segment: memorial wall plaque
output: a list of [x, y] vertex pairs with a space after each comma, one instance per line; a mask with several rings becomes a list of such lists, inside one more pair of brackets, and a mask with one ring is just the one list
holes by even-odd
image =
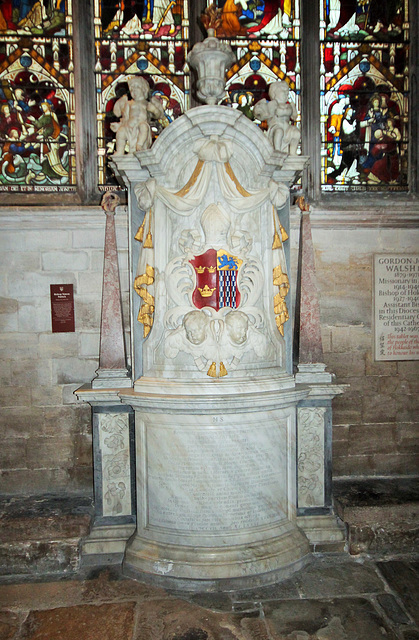
[[60, 332], [75, 332], [75, 330], [73, 284], [67, 284], [65, 285], [50, 285], [51, 309], [52, 331], [53, 333]]
[[374, 254], [374, 317], [375, 339], [375, 360], [414, 360], [419, 359], [419, 254]]

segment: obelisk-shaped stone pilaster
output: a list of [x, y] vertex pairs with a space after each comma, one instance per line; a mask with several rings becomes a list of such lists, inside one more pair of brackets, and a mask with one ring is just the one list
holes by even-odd
[[116, 207], [119, 203], [119, 197], [111, 192], [104, 195], [102, 202], [102, 207], [106, 215], [102, 299], [100, 343], [99, 364], [97, 376], [92, 382], [92, 388], [110, 388], [131, 387], [131, 381], [126, 364], [120, 285], [117, 248], [114, 216]]
[[[323, 352], [321, 332], [320, 311], [319, 299], [316, 278], [313, 243], [311, 230], [310, 213], [303, 209], [301, 218], [300, 239], [300, 280], [299, 284], [300, 294], [297, 304], [299, 308], [298, 343], [298, 372], [296, 376], [296, 382], [312, 382], [323, 383], [331, 382], [332, 378], [330, 374], [325, 371], [325, 365], [323, 361]], [[304, 202], [303, 207], [308, 207]]]
[[302, 268], [301, 277], [300, 325], [300, 339], [299, 362], [306, 364], [323, 362], [323, 353], [320, 320], [320, 309], [317, 288], [313, 246], [311, 229], [310, 216], [309, 212], [303, 212], [301, 220], [301, 241], [300, 239]]
[[343, 392], [343, 387], [332, 383], [333, 376], [325, 370], [321, 332], [320, 306], [317, 286], [313, 244], [308, 206], [304, 201], [299, 201], [299, 205], [302, 212], [300, 234], [300, 253], [299, 286], [300, 294], [297, 300], [298, 316], [298, 367], [295, 381], [311, 387], [309, 396], [299, 403], [297, 411], [297, 461], [298, 471], [297, 494], [297, 509], [299, 525], [307, 536], [314, 550], [320, 549], [334, 551], [343, 549], [344, 535], [333, 514], [332, 501], [332, 413], [331, 400], [338, 394]]

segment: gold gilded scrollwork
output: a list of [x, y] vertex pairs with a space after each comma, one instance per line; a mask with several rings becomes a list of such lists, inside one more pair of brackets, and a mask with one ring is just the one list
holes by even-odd
[[147, 337], [151, 330], [153, 323], [153, 317], [155, 306], [155, 301], [153, 296], [149, 292], [146, 287], [152, 285], [154, 282], [154, 268], [147, 264], [145, 273], [137, 276], [134, 282], [134, 288], [138, 295], [142, 298], [143, 302], [140, 308], [137, 319], [144, 327], [144, 338]]
[[[276, 325], [281, 335], [284, 336], [284, 324], [289, 318], [288, 308], [285, 300], [290, 288], [289, 280], [286, 272], [282, 268], [281, 264], [279, 264], [273, 268], [273, 285], [279, 288], [279, 292], [274, 295], [274, 309]], [[282, 244], [288, 239], [288, 235], [278, 218], [277, 210], [273, 206], [274, 237], [272, 247], [274, 254], [274, 258], [276, 255], [281, 263], [281, 253], [278, 250], [282, 248]]]
[[[273, 208], [274, 234], [274, 238], [272, 246], [272, 250], [278, 249], [282, 247], [282, 243], [286, 241], [289, 237], [287, 233], [279, 220], [277, 220], [277, 213], [274, 207]], [[277, 223], [278, 221], [279, 234], [277, 228]]]
[[309, 211], [310, 207], [309, 203], [306, 201], [304, 196], [300, 196], [298, 197], [297, 197], [295, 202], [298, 206], [301, 212], [308, 211]]
[[[155, 301], [154, 297], [147, 288], [154, 284], [154, 257], [152, 231], [152, 225], [153, 207], [145, 214], [143, 221], [135, 236], [136, 240], [143, 243], [143, 247], [140, 254], [140, 258], [138, 270], [140, 272], [136, 277], [134, 281], [134, 289], [141, 298], [143, 302], [138, 313], [137, 320], [143, 324], [143, 335], [145, 339], [149, 334], [153, 325], [154, 312], [155, 308]], [[148, 231], [144, 240], [144, 232], [148, 222]]]
[[273, 269], [273, 285], [279, 287], [279, 292], [274, 297], [274, 307], [275, 319], [277, 327], [282, 336], [284, 336], [284, 324], [289, 319], [289, 315], [285, 298], [289, 291], [290, 286], [287, 274], [283, 272], [281, 266], [279, 265]]

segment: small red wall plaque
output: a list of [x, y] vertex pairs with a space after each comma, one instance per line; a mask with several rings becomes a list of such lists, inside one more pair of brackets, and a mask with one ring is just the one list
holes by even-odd
[[50, 285], [51, 307], [52, 329], [52, 333], [61, 332], [75, 332], [74, 305], [73, 284], [62, 285], [56, 284], [58, 285]]

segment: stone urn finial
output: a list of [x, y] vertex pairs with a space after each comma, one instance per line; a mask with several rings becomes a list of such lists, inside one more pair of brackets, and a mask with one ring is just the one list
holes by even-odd
[[231, 49], [230, 45], [222, 42], [215, 37], [216, 28], [221, 24], [221, 11], [215, 8], [215, 5], [210, 5], [202, 15], [202, 22], [207, 31], [208, 36], [203, 42], [195, 44], [188, 57], [188, 62], [197, 72], [198, 79], [197, 84], [197, 94], [200, 100], [209, 105], [216, 105], [219, 100], [222, 99], [225, 93], [225, 72], [236, 60], [235, 56]]

